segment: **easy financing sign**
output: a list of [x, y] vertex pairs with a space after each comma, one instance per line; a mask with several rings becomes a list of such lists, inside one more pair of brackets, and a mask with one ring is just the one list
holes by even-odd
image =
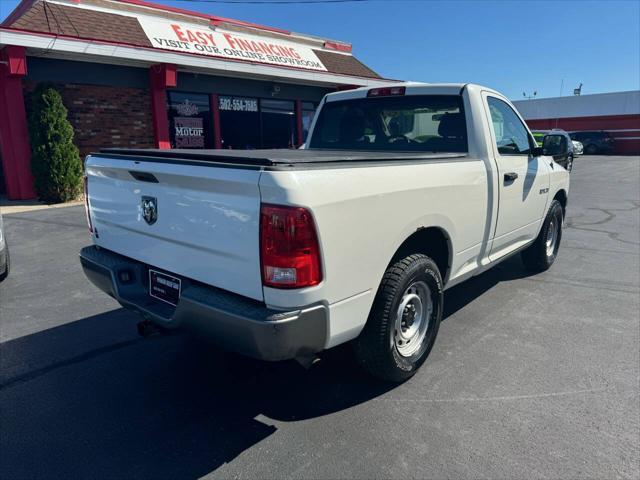
[[270, 38], [227, 32], [221, 32], [181, 23], [161, 21], [139, 18], [139, 22], [148, 38], [155, 48], [198, 54], [224, 58], [249, 61], [273, 65], [293, 67], [323, 71], [327, 70], [311, 48], [292, 43], [275, 40]]

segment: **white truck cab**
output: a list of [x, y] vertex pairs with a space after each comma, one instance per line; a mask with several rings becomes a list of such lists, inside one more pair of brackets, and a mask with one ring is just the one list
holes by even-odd
[[557, 255], [569, 190], [569, 173], [538, 147], [525, 123], [511, 103], [498, 92], [475, 84], [400, 84], [379, 88], [365, 88], [326, 95], [317, 112], [304, 149], [235, 151], [209, 150], [134, 150], [110, 149], [86, 158], [87, 211], [94, 245], [80, 251], [85, 273], [97, 286], [162, 328], [185, 328], [214, 340], [225, 348], [267, 360], [302, 358], [351, 340], [364, 369], [387, 380], [400, 381], [412, 376], [433, 347], [442, 315], [443, 291], [519, 252], [529, 269], [547, 270]]

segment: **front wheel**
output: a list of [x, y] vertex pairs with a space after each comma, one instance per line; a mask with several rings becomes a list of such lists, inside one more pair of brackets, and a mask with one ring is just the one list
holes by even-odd
[[529, 270], [541, 272], [549, 269], [554, 262], [559, 248], [562, 236], [563, 214], [563, 210], [559, 201], [554, 199], [552, 202], [539, 234], [535, 241], [527, 249], [522, 252], [521, 256], [524, 264]]
[[0, 269], [4, 269], [3, 270], [0, 274], [0, 281], [1, 281], [5, 280], [8, 276], [10, 272], [10, 257], [8, 244], [5, 243], [5, 264], [4, 266], [0, 265]]
[[380, 286], [364, 330], [354, 343], [354, 347], [358, 360], [365, 370], [372, 375], [387, 381], [400, 382], [410, 378], [425, 361], [434, 344], [442, 316], [443, 294], [442, 278], [435, 262], [424, 254], [413, 254], [399, 260], [388, 267]]
[[573, 171], [572, 170], [574, 159], [574, 157], [572, 153], [570, 156], [569, 154], [567, 161], [567, 165], [566, 170], [569, 172]]

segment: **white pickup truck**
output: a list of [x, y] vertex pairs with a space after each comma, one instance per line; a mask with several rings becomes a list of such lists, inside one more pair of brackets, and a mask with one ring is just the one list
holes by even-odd
[[352, 340], [359, 361], [367, 371], [386, 380], [401, 381], [411, 376], [426, 359], [435, 341], [443, 311], [443, 291], [493, 266], [518, 251], [527, 267], [541, 271], [550, 267], [558, 252], [569, 187], [569, 173], [537, 146], [527, 126], [510, 102], [497, 92], [478, 85], [404, 83], [388, 87], [331, 93], [324, 98], [314, 119], [305, 150], [107, 150], [86, 158], [87, 215], [94, 245], [81, 250], [80, 257], [86, 275], [98, 287], [157, 326], [169, 329], [182, 327], [212, 339], [226, 349], [267, 360], [307, 359], [324, 350]]

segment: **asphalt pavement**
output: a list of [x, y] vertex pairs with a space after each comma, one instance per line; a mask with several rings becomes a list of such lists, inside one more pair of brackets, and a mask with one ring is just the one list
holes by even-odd
[[228, 354], [181, 333], [142, 339], [136, 333], [137, 318], [85, 280], [76, 255], [89, 240], [82, 206], [12, 214], [4, 217], [12, 258], [12, 275], [0, 285], [0, 478], [297, 478], [640, 478], [640, 158], [583, 156], [575, 161], [564, 235], [556, 263], [548, 272], [531, 276], [516, 257], [445, 293], [445, 319], [429, 360], [412, 380], [398, 386], [383, 385], [367, 377], [355, 365], [348, 346], [324, 353], [320, 364], [307, 373], [294, 362], [264, 363]]

